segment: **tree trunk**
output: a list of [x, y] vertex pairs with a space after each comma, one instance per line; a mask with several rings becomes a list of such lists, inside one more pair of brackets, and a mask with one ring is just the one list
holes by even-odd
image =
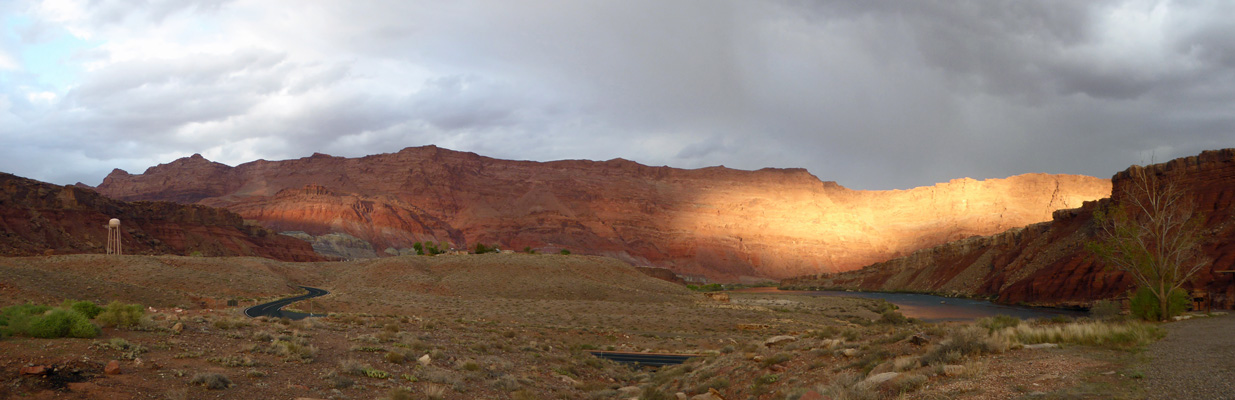
[[1160, 285], [1159, 294], [1158, 295], [1160, 303], [1160, 310], [1159, 321], [1166, 321], [1170, 317], [1168, 313], [1170, 305], [1169, 303], [1170, 297], [1170, 293], [1166, 290], [1165, 284]]

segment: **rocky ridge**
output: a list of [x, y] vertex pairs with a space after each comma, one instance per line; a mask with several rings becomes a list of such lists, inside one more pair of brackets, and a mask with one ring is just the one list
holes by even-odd
[[282, 235], [257, 225], [246, 224], [242, 217], [229, 211], [198, 205], [186, 205], [169, 202], [127, 202], [110, 199], [90, 190], [72, 186], [59, 186], [0, 172], [0, 255], [9, 256], [85, 253], [104, 253], [107, 236], [106, 222], [112, 218], [120, 218], [123, 250], [127, 254], [163, 254], [217, 256], [256, 256], [287, 261], [315, 261], [322, 260], [306, 242]]
[[1230, 308], [1235, 302], [1235, 274], [1218, 272], [1231, 269], [1235, 262], [1235, 149], [1222, 149], [1146, 167], [1135, 166], [1113, 176], [1112, 197], [1083, 204], [1080, 208], [1056, 211], [1051, 221], [1013, 229], [994, 235], [964, 239], [917, 251], [907, 256], [873, 264], [858, 270], [837, 274], [820, 274], [783, 280], [782, 287], [795, 289], [816, 288], [835, 288], [892, 291], [917, 291], [994, 298], [999, 302], [1057, 306], [1088, 306], [1093, 300], [1123, 297], [1133, 285], [1132, 279], [1112, 268], [1108, 268], [1085, 248], [1085, 243], [1096, 239], [1095, 211], [1119, 202], [1132, 170], [1144, 167], [1164, 180], [1171, 180], [1190, 193], [1204, 219], [1207, 240], [1202, 249], [1212, 260], [1211, 265], [1199, 273], [1188, 287], [1208, 292], [1216, 305]]
[[990, 234], [1050, 219], [1052, 212], [1104, 196], [1111, 190], [1109, 181], [1085, 176], [1033, 174], [981, 181], [966, 178], [911, 190], [855, 191], [820, 179], [801, 169], [767, 169], [747, 171], [713, 167], [692, 170], [645, 166], [628, 160], [531, 162], [501, 160], [429, 146], [357, 158], [320, 155], [285, 161], [260, 160], [230, 167], [196, 155], [150, 168], [137, 176], [117, 169], [97, 188], [100, 193], [122, 200], [165, 200], [225, 208], [277, 231], [301, 231], [314, 236], [340, 232], [368, 241], [377, 255], [396, 254], [420, 241], [444, 242], [460, 248], [478, 243], [510, 249], [559, 248], [582, 254], [613, 256], [632, 264], [665, 267], [678, 273], [703, 275], [716, 280], [740, 280], [747, 277], [780, 278], [824, 271], [843, 271], [911, 253], [919, 249], [970, 236]]

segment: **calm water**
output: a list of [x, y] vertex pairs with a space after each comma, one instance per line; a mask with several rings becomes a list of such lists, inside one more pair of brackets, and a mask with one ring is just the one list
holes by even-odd
[[1046, 308], [1011, 306], [992, 303], [988, 301], [954, 298], [917, 294], [831, 291], [784, 291], [774, 288], [751, 288], [738, 291], [740, 292], [795, 294], [810, 296], [822, 296], [855, 297], [886, 300], [898, 306], [903, 315], [929, 322], [958, 321], [969, 321], [985, 317], [1000, 315], [1014, 316], [1022, 319], [1041, 318], [1049, 318], [1059, 315], [1076, 317], [1086, 315], [1080, 311]]

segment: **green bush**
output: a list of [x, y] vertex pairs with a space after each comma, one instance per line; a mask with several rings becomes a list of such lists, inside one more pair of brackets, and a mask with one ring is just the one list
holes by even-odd
[[62, 308], [53, 308], [43, 305], [23, 304], [6, 307], [0, 311], [0, 335], [6, 336], [13, 335], [22, 335], [40, 338], [57, 338], [64, 337], [91, 338], [95, 337], [100, 333], [99, 328], [91, 323], [87, 317], [78, 311]]
[[61, 306], [61, 308], [70, 309], [76, 311], [89, 319], [94, 319], [103, 309], [103, 308], [90, 301], [76, 301], [66, 300]]
[[138, 324], [144, 314], [144, 310], [142, 306], [138, 304], [126, 304], [116, 301], [109, 304], [97, 315], [96, 319], [105, 326], [112, 326], [125, 327], [134, 326]]
[[99, 328], [91, 323], [86, 317], [77, 312], [64, 309], [56, 308], [41, 316], [36, 317], [31, 320], [26, 333], [32, 337], [43, 338], [58, 338], [63, 337], [92, 338], [97, 336], [100, 332]]
[[1130, 302], [1130, 308], [1133, 315], [1142, 319], [1152, 321], [1163, 320], [1179, 314], [1186, 310], [1190, 304], [1190, 300], [1186, 292], [1181, 289], [1177, 289], [1172, 292], [1169, 297], [1169, 315], [1165, 316], [1161, 316], [1160, 305], [1158, 299], [1149, 288], [1140, 287]]
[[895, 325], [909, 323], [908, 319], [904, 315], [897, 311], [893, 310], [888, 310], [881, 314], [880, 322], [882, 323]]
[[561, 249], [559, 253], [562, 255], [570, 255], [571, 253], [570, 251], [566, 249]]

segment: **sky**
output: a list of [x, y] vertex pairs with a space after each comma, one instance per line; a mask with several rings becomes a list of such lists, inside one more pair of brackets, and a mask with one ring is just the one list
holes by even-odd
[[624, 158], [649, 165], [694, 168], [719, 165], [740, 169], [805, 168], [819, 178], [856, 189], [906, 189], [964, 177], [987, 179], [1037, 172], [1109, 176], [1131, 165], [1162, 161], [1235, 145], [1235, 1], [1224, 0], [1165, 1], [875, 0], [829, 1], [780, 0], [362, 1], [244, 0], [0, 0], [0, 171], [58, 184], [98, 184], [115, 167], [134, 173], [196, 153], [225, 164], [300, 158], [317, 152], [350, 158], [430, 144], [502, 159], [537, 160]]

